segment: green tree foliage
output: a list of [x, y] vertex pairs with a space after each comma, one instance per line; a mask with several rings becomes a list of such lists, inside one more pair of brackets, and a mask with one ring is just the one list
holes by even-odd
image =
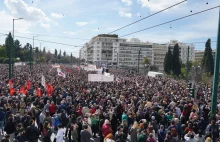
[[9, 33], [5, 41], [5, 44], [7, 53], [7, 57], [11, 57], [10, 51], [10, 47], [13, 47], [13, 39], [11, 33]]
[[14, 43], [14, 52], [15, 50], [14, 55], [15, 58], [22, 56], [20, 54], [22, 47], [22, 45], [21, 45], [19, 40], [15, 40]]
[[57, 49], [55, 49], [55, 53], [54, 54], [56, 58], [57, 56]]
[[174, 74], [174, 75], [179, 76], [181, 72], [181, 64], [179, 56], [179, 46], [177, 43], [174, 47], [173, 52], [173, 70], [172, 70]]
[[210, 75], [213, 75], [214, 71], [214, 61], [212, 53], [211, 42], [211, 41], [212, 40], [208, 39], [205, 45], [206, 46], [204, 54], [202, 61], [202, 68], [204, 72]]
[[173, 68], [172, 61], [173, 63], [173, 56], [169, 47], [168, 51], [165, 56], [164, 63], [164, 71], [168, 74], [170, 74]]
[[43, 53], [46, 53], [46, 50], [44, 46], [43, 51]]
[[142, 62], [142, 64], [146, 65], [144, 64], [150, 64], [150, 60], [146, 57], [145, 56]]
[[7, 57], [7, 53], [6, 48], [5, 46], [0, 46], [0, 57], [6, 58]]
[[64, 51], [63, 54], [64, 57], [66, 57], [66, 51]]

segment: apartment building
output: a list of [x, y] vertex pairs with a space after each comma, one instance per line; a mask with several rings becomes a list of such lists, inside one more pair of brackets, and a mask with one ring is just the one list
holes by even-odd
[[138, 59], [139, 61], [139, 65], [140, 67], [144, 66], [142, 63], [144, 57], [147, 57], [150, 61], [152, 65], [152, 45], [148, 43], [144, 43], [139, 40], [140, 39], [134, 38], [129, 41], [121, 42], [120, 42], [114, 47], [113, 58], [113, 65], [117, 65], [118, 62], [118, 66], [135, 67], [139, 66], [138, 65]]
[[188, 45], [184, 43], [179, 42], [176, 40], [171, 40], [170, 42], [166, 43], [166, 46], [171, 49], [172, 52], [174, 47], [177, 43], [179, 46], [179, 54], [180, 52], [179, 56], [183, 64], [184, 62], [184, 65], [187, 61], [188, 48], [189, 46], [189, 61], [194, 61], [195, 59], [195, 49], [194, 45], [190, 44], [192, 45]]
[[138, 55], [139, 57], [139, 66], [141, 67], [145, 66], [141, 63], [146, 56], [150, 61], [151, 64], [157, 66], [161, 72], [164, 68], [164, 59], [167, 52], [169, 48], [173, 51], [174, 45], [178, 43], [179, 47], [180, 54], [179, 56], [182, 62], [186, 64], [187, 58], [187, 53], [188, 46], [189, 46], [189, 60], [194, 61], [195, 59], [195, 49], [193, 45], [189, 45], [181, 43], [176, 40], [172, 40], [169, 42], [165, 44], [152, 43], [148, 42], [141, 42], [138, 38], [134, 38], [128, 41], [127, 39], [120, 38], [119, 39], [117, 35], [107, 35], [103, 34], [92, 38], [89, 42], [86, 43], [80, 51], [80, 59], [84, 59], [89, 62], [97, 65], [98, 66], [102, 66], [103, 64], [107, 65], [120, 66], [133, 67], [137, 67], [138, 65]]

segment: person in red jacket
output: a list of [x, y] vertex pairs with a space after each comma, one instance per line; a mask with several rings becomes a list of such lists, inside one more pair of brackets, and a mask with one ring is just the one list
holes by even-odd
[[56, 112], [56, 108], [57, 110], [56, 106], [53, 101], [52, 101], [50, 105], [49, 106], [49, 110], [50, 116], [53, 116]]
[[112, 131], [109, 120], [106, 119], [102, 127], [102, 134], [104, 138], [109, 134], [113, 132]]

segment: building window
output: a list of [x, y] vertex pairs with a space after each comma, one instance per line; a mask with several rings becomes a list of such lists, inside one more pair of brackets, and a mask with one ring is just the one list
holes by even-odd
[[96, 59], [99, 60], [99, 58]]

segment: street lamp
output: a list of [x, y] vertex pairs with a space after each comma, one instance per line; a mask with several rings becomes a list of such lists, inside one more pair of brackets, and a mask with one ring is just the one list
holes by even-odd
[[[13, 38], [13, 46], [14, 44], [14, 21], [17, 20], [22, 20], [24, 18], [16, 18], [18, 19], [13, 19], [13, 36], [12, 34]], [[12, 75], [13, 77], [14, 69], [14, 61], [12, 59]], [[13, 59], [14, 51], [13, 49], [13, 53], [11, 58]], [[11, 49], [11, 51], [12, 51], [12, 50]], [[10, 58], [10, 60], [11, 60], [11, 59]]]
[[33, 47], [30, 47], [30, 72], [32, 72], [32, 66], [33, 68], [32, 63], [32, 50], [35, 49], [34, 46], [34, 38], [39, 36], [33, 36]]
[[200, 72], [201, 74], [201, 67], [199, 66], [192, 66], [193, 71], [194, 73], [193, 78], [192, 82], [193, 80], [192, 84], [193, 82], [192, 87], [192, 89], [193, 87], [196, 91], [194, 94], [194, 98], [196, 98], [196, 97], [197, 90], [199, 86], [197, 86], [198, 77], [201, 77]]

